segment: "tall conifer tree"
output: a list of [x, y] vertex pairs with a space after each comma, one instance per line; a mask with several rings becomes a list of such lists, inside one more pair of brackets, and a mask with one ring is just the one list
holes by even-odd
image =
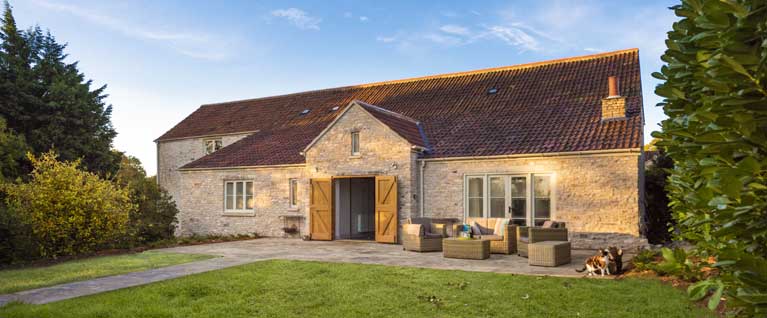
[[24, 136], [31, 149], [38, 155], [54, 148], [60, 159], [68, 161], [82, 158], [84, 166], [89, 170], [104, 175], [112, 175], [119, 167], [120, 156], [110, 149], [116, 133], [111, 123], [111, 106], [104, 103], [106, 86], [91, 90], [92, 82], [79, 72], [77, 62], [67, 63], [66, 45], [58, 43], [53, 35], [36, 27], [23, 32], [18, 30], [11, 7], [6, 0], [0, 31], [0, 95], [0, 116], [5, 117], [9, 128]]

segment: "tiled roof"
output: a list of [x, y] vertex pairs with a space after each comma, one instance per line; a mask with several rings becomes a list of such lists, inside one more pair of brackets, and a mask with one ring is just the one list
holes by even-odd
[[[251, 131], [258, 131], [251, 136], [189, 164], [184, 168], [203, 168], [304, 163], [299, 153], [338, 115], [338, 111], [355, 99], [383, 110], [379, 119], [391, 127], [397, 127], [403, 120], [387, 123], [382, 118], [387, 118], [386, 111], [420, 121], [420, 131], [424, 132], [430, 151], [422, 156], [428, 158], [501, 155], [636, 148], [642, 147], [643, 114], [638, 50], [633, 49], [594, 55], [513, 66], [327, 89], [202, 106], [158, 139], [162, 141], [183, 138]], [[601, 99], [607, 96], [608, 76], [618, 76], [620, 83], [620, 94], [626, 97], [627, 118], [623, 120], [601, 121]], [[416, 136], [412, 128], [402, 127], [397, 132], [415, 144]], [[300, 114], [303, 109], [310, 109], [309, 114]], [[491, 88], [498, 89], [494, 94], [488, 93]]]
[[413, 145], [428, 149], [428, 144], [426, 136], [421, 123], [416, 120], [398, 113], [387, 110], [377, 106], [360, 101], [354, 101], [359, 105], [369, 112], [373, 116], [386, 125]]

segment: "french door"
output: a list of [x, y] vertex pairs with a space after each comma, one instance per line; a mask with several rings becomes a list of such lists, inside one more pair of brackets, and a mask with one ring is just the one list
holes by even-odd
[[499, 174], [471, 175], [466, 176], [465, 217], [479, 217], [510, 218], [513, 224], [527, 226], [531, 224], [540, 225], [551, 218], [553, 208], [552, 199], [552, 182], [553, 176], [549, 174], [530, 174], [497, 175]]

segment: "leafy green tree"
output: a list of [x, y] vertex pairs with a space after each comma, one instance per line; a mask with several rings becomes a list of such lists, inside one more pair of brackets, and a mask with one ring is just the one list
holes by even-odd
[[104, 103], [106, 86], [91, 90], [92, 81], [86, 79], [79, 71], [76, 63], [66, 63], [65, 44], [59, 44], [51, 34], [37, 27], [24, 32], [18, 30], [9, 5], [6, 1], [0, 32], [0, 108], [0, 115], [6, 118], [9, 128], [24, 136], [34, 153], [39, 154], [55, 148], [61, 159], [68, 161], [81, 159], [83, 164], [89, 171], [96, 172], [103, 176], [113, 175], [119, 167], [120, 156], [112, 151], [112, 142], [116, 134], [110, 119], [112, 108]]
[[667, 49], [662, 59], [665, 63], [660, 72], [652, 75], [664, 81], [655, 91], [665, 99], [661, 104], [669, 118], [662, 123], [662, 132], [652, 135], [662, 140], [658, 143], [675, 162], [668, 181], [670, 204], [680, 233], [678, 238], [694, 243], [699, 257], [714, 257], [721, 275], [693, 286], [688, 290], [694, 298], [701, 298], [713, 290], [708, 306], [716, 307], [722, 294], [729, 298], [728, 304], [743, 316], [767, 316], [767, 2], [759, 0], [718, 1], [714, 0], [682, 0], [682, 4], [671, 7], [680, 18], [668, 34]]
[[115, 178], [115, 182], [129, 190], [132, 202], [138, 207], [136, 212], [131, 215], [129, 225], [133, 244], [139, 244], [172, 238], [174, 233], [178, 210], [170, 195], [157, 184], [155, 177], [148, 177], [139, 160], [131, 156], [122, 155], [120, 168]]
[[134, 212], [136, 207], [131, 201], [129, 191], [92, 173], [78, 169], [79, 162], [64, 162], [58, 161], [55, 153], [49, 152], [38, 158], [30, 154], [29, 159], [33, 166], [30, 182], [7, 184], [2, 186], [8, 211], [18, 222], [31, 230], [31, 237], [42, 257], [53, 257], [85, 253], [109, 246], [125, 235], [130, 214]]
[[0, 117], [0, 182], [12, 181], [21, 175], [25, 159], [25, 155], [28, 149], [23, 137], [8, 129], [4, 118]]

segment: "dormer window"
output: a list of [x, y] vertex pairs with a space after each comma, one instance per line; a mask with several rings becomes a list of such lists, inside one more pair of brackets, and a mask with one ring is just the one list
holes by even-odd
[[355, 131], [351, 133], [351, 154], [352, 156], [356, 156], [360, 155], [359, 131]]
[[206, 155], [214, 152], [222, 148], [222, 140], [220, 139], [208, 139], [204, 141], [205, 153]]

